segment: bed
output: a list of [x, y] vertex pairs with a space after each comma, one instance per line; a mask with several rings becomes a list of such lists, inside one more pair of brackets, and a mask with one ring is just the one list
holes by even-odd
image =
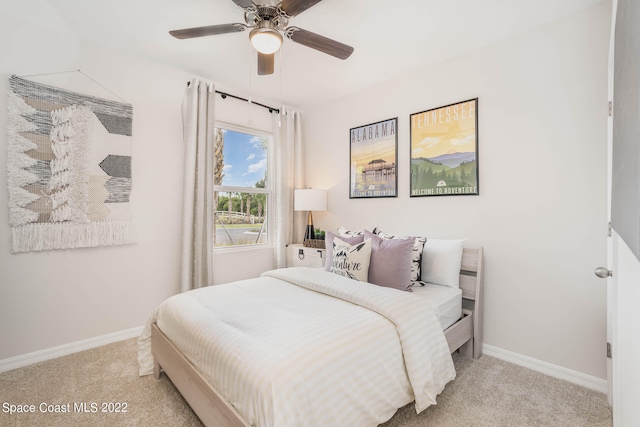
[[[450, 355], [455, 350], [470, 358], [480, 358], [482, 346], [482, 248], [465, 248], [462, 254], [457, 299], [437, 285], [427, 285], [409, 293], [353, 281], [318, 269], [292, 268], [267, 272], [260, 278], [222, 286], [202, 289], [172, 297], [173, 305], [163, 303], [154, 313], [140, 339], [139, 354], [141, 375], [151, 370], [157, 379], [163, 370], [206, 426], [293, 425], [376, 425], [389, 419], [398, 408], [415, 401], [417, 413], [435, 402], [435, 397], [455, 375]], [[233, 305], [238, 302], [245, 304], [250, 295], [257, 296], [255, 305], [245, 314], [238, 314]], [[279, 314], [263, 318], [265, 312]], [[195, 307], [188, 300], [197, 300]]]

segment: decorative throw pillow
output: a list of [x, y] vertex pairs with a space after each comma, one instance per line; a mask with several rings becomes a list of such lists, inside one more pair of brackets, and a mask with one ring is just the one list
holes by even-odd
[[[333, 246], [334, 238], [339, 237], [328, 231], [327, 231], [325, 235], [325, 243], [326, 255], [325, 270], [330, 272], [332, 263], [333, 253]], [[364, 233], [359, 235], [355, 235], [352, 237], [340, 237], [342, 241], [352, 245], [363, 242], [364, 240]]]
[[351, 237], [360, 236], [364, 235], [364, 230], [350, 230], [346, 228], [341, 226], [342, 227], [338, 227], [337, 231], [337, 235], [340, 237]]
[[415, 238], [399, 239], [383, 239], [374, 234], [367, 231], [364, 236], [371, 239], [372, 243], [372, 249], [370, 261], [368, 281], [374, 284], [411, 292], [411, 255], [414, 245]]
[[[410, 257], [411, 259], [410, 269], [411, 275], [411, 285], [418, 284], [421, 279], [421, 260], [425, 243], [428, 239], [425, 237], [415, 237], [414, 244]], [[375, 228], [374, 233], [384, 239], [408, 239], [411, 237], [403, 236], [399, 236], [383, 232]]]
[[338, 274], [355, 280], [367, 282], [368, 278], [368, 273], [370, 261], [371, 249], [371, 240], [369, 239], [355, 245], [351, 245], [343, 241], [336, 237], [333, 241], [333, 254], [330, 272]]
[[455, 288], [459, 288], [459, 278], [461, 267], [461, 261], [463, 250], [463, 244], [467, 239], [433, 239], [429, 238], [424, 247], [421, 266], [422, 268], [421, 281]]

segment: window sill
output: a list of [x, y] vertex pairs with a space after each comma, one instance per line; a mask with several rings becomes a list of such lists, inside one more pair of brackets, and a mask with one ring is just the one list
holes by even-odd
[[241, 252], [252, 251], [269, 250], [274, 248], [273, 244], [267, 243], [269, 244], [264, 244], [242, 245], [232, 246], [214, 247], [214, 253], [224, 253]]

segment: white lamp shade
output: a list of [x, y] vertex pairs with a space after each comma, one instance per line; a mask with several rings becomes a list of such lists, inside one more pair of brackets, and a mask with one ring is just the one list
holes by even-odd
[[298, 189], [294, 191], [294, 211], [323, 211], [327, 210], [327, 190], [311, 189]]

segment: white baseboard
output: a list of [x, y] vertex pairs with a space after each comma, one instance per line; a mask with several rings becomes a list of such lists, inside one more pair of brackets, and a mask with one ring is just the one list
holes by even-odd
[[538, 372], [582, 386], [605, 394], [608, 393], [608, 381], [576, 371], [565, 368], [546, 362], [486, 344], [482, 344], [483, 354], [484, 354], [521, 366], [525, 367]]
[[36, 363], [52, 359], [86, 350], [139, 336], [142, 332], [143, 326], [133, 328], [100, 336], [79, 341], [26, 354], [5, 359], [0, 360], [0, 372], [3, 372], [27, 366]]
[[[60, 357], [82, 351], [140, 336], [144, 326], [140, 326], [126, 330], [108, 334], [59, 346], [30, 353], [6, 359], [0, 361], [0, 373], [27, 366], [36, 363]], [[608, 385], [606, 380], [588, 375], [503, 349], [483, 343], [483, 354], [503, 360], [557, 378], [606, 394], [608, 390]]]

